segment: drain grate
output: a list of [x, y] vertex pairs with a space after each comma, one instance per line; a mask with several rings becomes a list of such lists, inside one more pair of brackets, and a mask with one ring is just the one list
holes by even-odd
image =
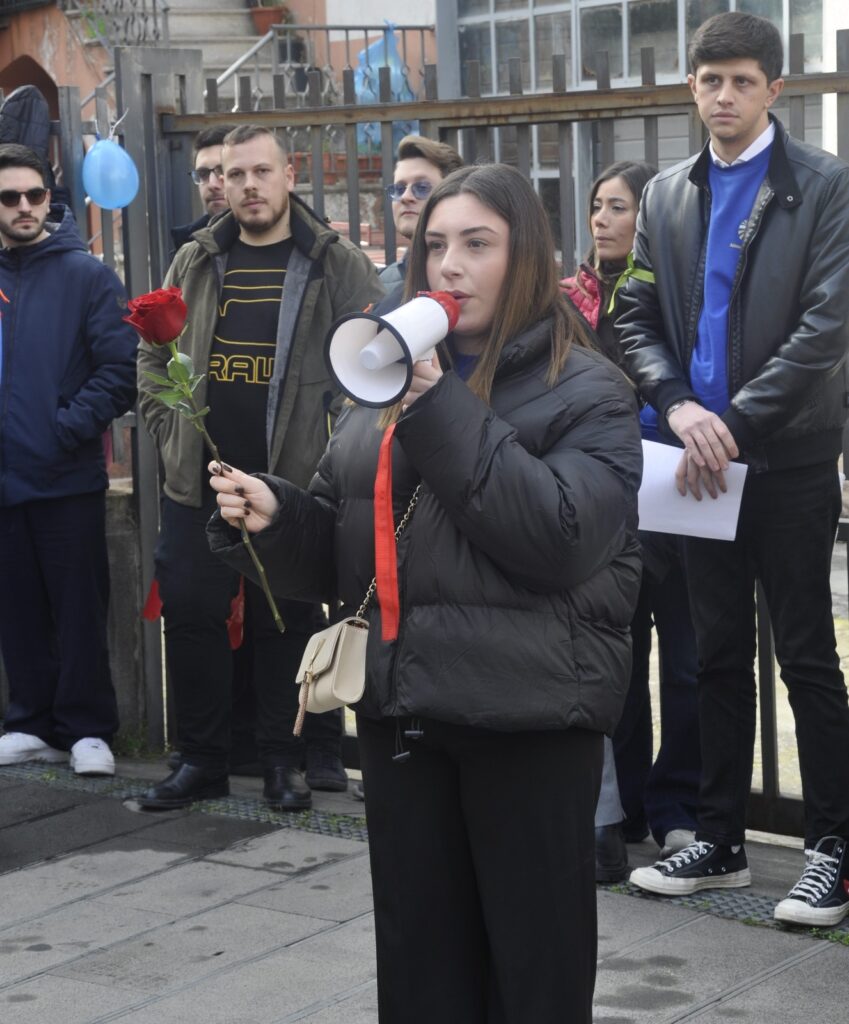
[[[723, 918], [735, 920], [752, 925], [768, 926], [780, 930], [785, 930], [784, 926], [774, 920], [775, 898], [740, 889], [720, 890], [703, 890], [693, 894], [677, 896], [662, 896], [649, 893], [630, 883], [604, 884], [604, 889], [653, 902], [684, 907]], [[824, 929], [805, 929], [793, 928], [793, 932], [802, 932], [820, 937], [834, 938], [838, 941], [849, 943], [849, 918], [841, 924]]]
[[[230, 796], [222, 798], [195, 802], [191, 809], [197, 812], [277, 825], [281, 828], [290, 828], [337, 838], [366, 842], [368, 838], [364, 817], [338, 814], [313, 809], [296, 813], [284, 813], [271, 810], [262, 800], [250, 797]], [[42, 783], [64, 789], [129, 800], [138, 798], [151, 787], [150, 781], [120, 777], [90, 777], [78, 776], [66, 767], [59, 765], [26, 764], [0, 767], [0, 779], [9, 778]]]
[[[191, 811], [264, 823], [332, 837], [367, 842], [368, 838], [364, 817], [312, 810], [295, 813], [281, 813], [269, 809], [262, 800], [250, 797], [230, 796], [213, 800], [200, 801], [192, 805]], [[695, 894], [678, 896], [660, 896], [649, 893], [629, 883], [601, 884], [602, 889], [649, 901], [679, 906], [752, 925], [766, 926], [783, 930], [773, 919], [774, 899], [746, 890], [704, 890]], [[0, 767], [0, 779], [16, 779], [47, 784], [66, 789], [129, 800], [139, 797], [150, 787], [149, 781], [119, 777], [78, 777], [67, 766], [26, 764]], [[826, 929], [792, 929], [797, 932], [835, 941], [849, 945], [849, 917], [842, 924]]]

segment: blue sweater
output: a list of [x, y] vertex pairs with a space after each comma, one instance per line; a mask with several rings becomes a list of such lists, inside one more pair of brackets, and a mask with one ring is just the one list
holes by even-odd
[[50, 214], [64, 214], [60, 223], [40, 243], [0, 250], [0, 313], [2, 320], [2, 369], [0, 379], [0, 506], [11, 506], [32, 500], [82, 494], [104, 489], [107, 483], [101, 435], [112, 420], [127, 411], [135, 400], [136, 332], [121, 319], [126, 313], [126, 294], [115, 273], [86, 251], [69, 210], [53, 207]]
[[697, 338], [690, 365], [691, 386], [703, 406], [719, 415], [725, 412], [730, 403], [727, 367], [728, 332], [728, 313], [733, 285], [739, 262], [746, 225], [759, 189], [766, 175], [772, 148], [771, 144], [750, 160], [723, 169], [710, 162], [708, 176], [712, 200], [708, 233], [702, 309], [698, 325]]

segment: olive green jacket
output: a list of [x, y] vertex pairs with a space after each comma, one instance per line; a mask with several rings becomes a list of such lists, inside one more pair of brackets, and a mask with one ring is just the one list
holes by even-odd
[[[306, 204], [290, 193], [291, 227], [295, 245], [286, 273], [277, 334], [274, 370], [269, 386], [266, 422], [268, 471], [306, 488], [325, 448], [341, 397], [325, 365], [324, 346], [327, 331], [339, 316], [365, 308], [384, 295], [373, 264], [360, 249], [331, 230]], [[195, 233], [192, 241], [181, 247], [167, 273], [164, 286], [180, 286], [188, 309], [188, 326], [179, 343], [180, 350], [191, 356], [197, 374], [207, 370], [228, 253], [238, 235], [238, 225], [229, 210]], [[160, 454], [165, 473], [164, 492], [177, 503], [195, 507], [202, 506], [202, 467], [210, 457], [195, 426], [154, 398], [150, 392], [156, 388], [143, 373], [147, 370], [164, 376], [170, 350], [141, 342], [138, 350], [139, 409]], [[194, 394], [201, 408], [206, 404], [207, 377], [203, 378]]]

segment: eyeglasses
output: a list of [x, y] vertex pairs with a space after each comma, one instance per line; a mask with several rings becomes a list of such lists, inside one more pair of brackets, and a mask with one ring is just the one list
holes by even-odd
[[5, 207], [10, 208], [14, 208], [20, 205], [21, 198], [26, 197], [28, 203], [32, 206], [37, 206], [42, 204], [45, 200], [49, 190], [40, 186], [23, 191], [8, 189], [0, 190], [0, 202]]
[[397, 183], [387, 186], [385, 189], [386, 194], [393, 202], [400, 201], [403, 196], [409, 188], [415, 199], [422, 200], [426, 199], [433, 190], [434, 186], [429, 181], [420, 180], [409, 184], [403, 183]]
[[189, 172], [190, 176], [195, 184], [206, 184], [213, 173], [219, 180], [223, 179], [223, 169], [221, 164], [212, 168], [204, 167], [194, 169]]

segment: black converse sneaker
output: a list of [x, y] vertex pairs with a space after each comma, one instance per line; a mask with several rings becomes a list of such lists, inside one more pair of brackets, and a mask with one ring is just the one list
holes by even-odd
[[777, 921], [810, 926], [828, 926], [838, 924], [849, 912], [849, 843], [841, 837], [829, 836], [820, 840], [814, 849], [805, 851], [807, 862], [799, 881], [776, 907], [774, 917]]
[[656, 862], [653, 866], [635, 869], [630, 876], [630, 882], [644, 890], [665, 895], [678, 895], [691, 893], [702, 889], [742, 887], [750, 885], [751, 879], [743, 846], [723, 846], [695, 840], [680, 851], [663, 860]]

